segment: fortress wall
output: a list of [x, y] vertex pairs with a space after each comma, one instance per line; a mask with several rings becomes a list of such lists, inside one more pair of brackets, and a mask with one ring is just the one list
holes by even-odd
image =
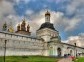
[[4, 33], [0, 33], [0, 56], [3, 56], [4, 54], [4, 53], [5, 40], [7, 40], [6, 43], [6, 54], [7, 56], [14, 55], [42, 55], [42, 51], [44, 47], [44, 45], [42, 41], [43, 40], [36, 39], [31, 37], [23, 36], [18, 35], [20, 36], [11, 34]]

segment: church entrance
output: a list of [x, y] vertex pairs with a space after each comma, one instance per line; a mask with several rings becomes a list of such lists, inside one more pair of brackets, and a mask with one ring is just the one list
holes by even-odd
[[57, 48], [57, 54], [59, 58], [61, 55], [61, 48]]
[[70, 55], [72, 55], [72, 50], [70, 50]]
[[52, 56], [53, 54], [53, 47], [50, 47], [49, 51], [49, 55]]

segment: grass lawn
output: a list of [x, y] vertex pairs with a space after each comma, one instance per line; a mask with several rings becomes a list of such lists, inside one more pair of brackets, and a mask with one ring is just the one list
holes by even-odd
[[[57, 59], [53, 57], [49, 57], [41, 56], [7, 56], [6, 58], [6, 62], [57, 62]], [[0, 57], [0, 62], [4, 62], [3, 59], [3, 57]]]
[[76, 58], [75, 62], [84, 62], [84, 57], [81, 57], [77, 59]]

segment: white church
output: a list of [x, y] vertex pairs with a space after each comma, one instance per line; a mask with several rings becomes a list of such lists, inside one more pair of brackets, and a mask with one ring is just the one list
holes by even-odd
[[26, 23], [24, 18], [21, 24], [18, 24], [17, 29], [17, 30], [15, 33], [12, 27], [11, 25], [8, 29], [7, 26], [6, 22], [3, 26], [3, 30], [1, 31], [0, 32], [0, 56], [3, 56], [4, 55], [4, 51], [6, 48], [6, 56], [15, 56], [30, 55], [35, 55], [50, 56], [61, 56], [59, 57], [66, 55], [64, 54], [69, 54], [73, 56], [83, 55], [84, 53], [84, 47], [80, 47], [75, 44], [77, 43], [72, 44], [74, 45], [70, 44], [61, 42], [61, 39], [59, 35], [59, 32], [55, 29], [53, 24], [51, 23], [50, 22], [50, 17], [51, 15], [49, 11], [48, 10], [45, 14], [45, 24], [44, 22], [36, 32], [36, 38], [32, 37], [31, 35], [30, 28], [29, 24], [26, 26], [25, 27]]

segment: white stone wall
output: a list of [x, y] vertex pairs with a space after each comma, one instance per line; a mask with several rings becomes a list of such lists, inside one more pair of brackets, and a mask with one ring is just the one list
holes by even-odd
[[44, 45], [43, 41], [39, 39], [29, 37], [25, 36], [18, 35], [14, 34], [6, 33], [0, 33], [0, 54], [1, 56], [4, 55], [4, 49], [5, 43], [4, 45], [5, 40], [7, 40], [6, 45], [6, 55], [42, 55], [42, 52]]

